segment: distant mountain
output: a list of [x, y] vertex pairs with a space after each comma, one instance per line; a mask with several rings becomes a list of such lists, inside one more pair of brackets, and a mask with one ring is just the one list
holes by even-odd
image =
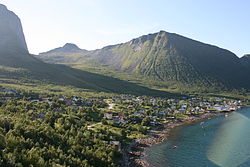
[[[86, 60], [97, 61], [102, 64], [107, 65], [117, 70], [126, 72], [139, 74], [160, 81], [177, 83], [197, 87], [237, 88], [244, 87], [250, 88], [249, 79], [249, 73], [246, 67], [242, 64], [242, 60], [230, 51], [211, 45], [190, 39], [177, 34], [170, 33], [163, 31], [157, 32], [159, 33], [145, 35], [122, 44], [108, 46], [97, 50], [86, 52], [80, 56], [78, 54], [78, 59], [71, 59], [75, 61], [70, 61], [72, 54], [67, 54], [67, 58], [65, 59], [66, 56], [62, 56], [60, 60], [67, 60], [67, 63], [77, 63], [86, 62]], [[47, 62], [53, 59], [53, 55], [47, 53]], [[61, 63], [59, 62], [54, 62], [55, 63]]]
[[49, 63], [63, 63], [61, 64], [68, 63], [78, 62], [81, 58], [82, 60], [83, 55], [85, 55], [89, 52], [87, 50], [81, 49], [76, 45], [71, 43], [66, 43], [64, 46], [56, 48], [46, 52], [41, 53], [38, 55], [35, 56], [43, 60], [44, 62]]
[[80, 49], [77, 45], [71, 43], [67, 43], [62, 47], [61, 47], [51, 50], [47, 52], [41, 53], [39, 54], [60, 54], [58, 53], [62, 54], [71, 53], [86, 52], [86, 50], [84, 50]]
[[[29, 54], [22, 29], [22, 26], [19, 18], [12, 12], [7, 9], [4, 5], [0, 5], [0, 74], [0, 83], [9, 83], [14, 81], [20, 84], [23, 82], [27, 83], [35, 81], [38, 81], [42, 83], [51, 83], [59, 85], [67, 85], [90, 90], [95, 91], [99, 91], [119, 93], [143, 94], [148, 95], [171, 95], [167, 93], [154, 90], [131, 83], [110, 77], [105, 76], [71, 68], [63, 65], [47, 64], [40, 60]], [[61, 48], [57, 48], [49, 53], [85, 52], [82, 50], [73, 44], [67, 44]]]

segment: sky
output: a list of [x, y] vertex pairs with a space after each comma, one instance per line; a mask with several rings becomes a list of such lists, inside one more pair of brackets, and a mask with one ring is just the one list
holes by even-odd
[[250, 53], [250, 1], [248, 0], [146, 0], [21, 0], [0, 0], [1, 3], [7, 6], [9, 10], [14, 11], [21, 19], [29, 51], [34, 54], [46, 51], [62, 46], [66, 43], [76, 43], [80, 48], [91, 50], [101, 48], [105, 46], [126, 42], [145, 34], [154, 33], [163, 30], [169, 32], [176, 33], [187, 37], [224, 48], [233, 52], [240, 57], [247, 53]]

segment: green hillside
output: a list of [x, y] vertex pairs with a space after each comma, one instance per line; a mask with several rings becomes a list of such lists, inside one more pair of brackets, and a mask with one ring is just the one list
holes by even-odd
[[[15, 84], [20, 86], [23, 84], [35, 86], [50, 84], [75, 88], [80, 88], [81, 90], [85, 90], [97, 92], [101, 92], [134, 94], [160, 96], [171, 96], [172, 94], [151, 89], [134, 84], [129, 82], [98, 74], [88, 72], [83, 70], [75, 69], [63, 65], [49, 64], [42, 61], [29, 54], [24, 35], [21, 22], [17, 15], [13, 12], [8, 10], [6, 6], [0, 4], [0, 39], [1, 37], [0, 46], [0, 84]], [[88, 51], [80, 49], [75, 45], [69, 43], [62, 47], [55, 49], [49, 53], [56, 53], [60, 55], [66, 55], [66, 53], [82, 54]]]
[[75, 69], [62, 65], [48, 64], [41, 61], [35, 58], [31, 55], [4, 55], [0, 54], [0, 78], [3, 82], [10, 79], [25, 82], [31, 82], [38, 81], [42, 83], [54, 84], [64, 86], [73, 86], [73, 87], [85, 89], [93, 91], [100, 91], [114, 93], [121, 93], [140, 94], [161, 96], [162, 95], [166, 96], [171, 95], [165, 92], [154, 90], [131, 83], [110, 77], [92, 73], [86, 71]]
[[129, 42], [109, 48], [105, 48], [95, 55], [94, 56], [102, 63], [110, 65], [117, 69], [124, 71], [142, 74], [143, 75], [152, 77], [156, 79], [167, 81], [175, 81], [187, 84], [196, 85], [217, 85], [222, 84], [228, 86], [233, 86], [237, 87], [246, 86], [244, 82], [241, 82], [246, 75], [242, 71], [244, 67], [242, 66], [238, 57], [229, 51], [186, 38], [176, 34], [173, 34], [162, 31], [161, 32], [140, 37]]
[[[64, 54], [49, 52], [39, 55], [39, 57], [47, 62], [68, 64], [69, 65], [76, 64], [74, 65], [91, 66], [98, 64], [105, 65], [113, 69], [115, 69], [109, 73], [115, 73], [114, 70], [116, 70], [130, 74], [137, 74], [147, 79], [148, 82], [153, 81], [158, 81], [158, 83], [164, 87], [164, 85], [177, 85], [177, 87], [200, 88], [218, 90], [224, 89], [225, 90], [236, 88], [250, 88], [248, 75], [249, 75], [246, 65], [243, 65], [242, 60], [230, 51], [214, 46], [202, 43], [176, 34], [161, 31], [154, 34], [145, 35], [122, 44], [109, 46], [93, 51], [86, 51], [83, 53], [68, 53]], [[131, 80], [137, 80], [135, 78]]]

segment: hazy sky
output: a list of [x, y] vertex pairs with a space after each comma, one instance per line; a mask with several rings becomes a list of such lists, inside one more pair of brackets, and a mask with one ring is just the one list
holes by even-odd
[[27, 42], [30, 52], [35, 54], [61, 46], [68, 42], [74, 43], [84, 49], [95, 49], [108, 45], [126, 42], [133, 38], [146, 34], [156, 32], [163, 30], [176, 33], [207, 43], [213, 44], [230, 50], [235, 53], [240, 57], [246, 53], [250, 53], [250, 0], [154, 0], [0, 0], [0, 3], [4, 4], [21, 18]]

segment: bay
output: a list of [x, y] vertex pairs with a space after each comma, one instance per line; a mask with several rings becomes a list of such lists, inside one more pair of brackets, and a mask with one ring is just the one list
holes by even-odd
[[[223, 116], [220, 116], [183, 126], [177, 127], [173, 129], [167, 141], [146, 149], [146, 155], [144, 158], [150, 165], [150, 167], [250, 167], [250, 161], [250, 108], [245, 108], [229, 114], [227, 117]], [[171, 148], [177, 145], [176, 149]]]

